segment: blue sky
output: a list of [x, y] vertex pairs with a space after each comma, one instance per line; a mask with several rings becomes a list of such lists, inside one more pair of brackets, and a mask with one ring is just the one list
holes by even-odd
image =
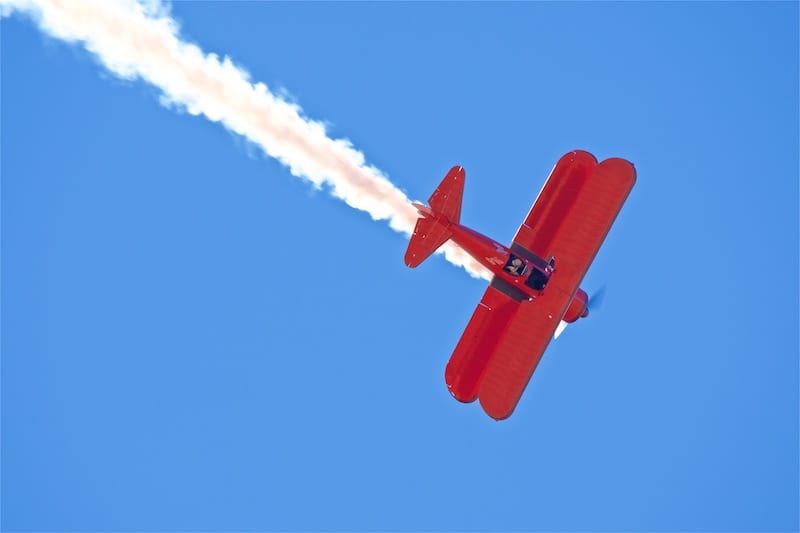
[[274, 90], [281, 89], [334, 136], [347, 138], [411, 197], [425, 200], [449, 167], [460, 163], [468, 173], [461, 221], [501, 242], [510, 240], [558, 157], [573, 148], [627, 158], [637, 166], [638, 182], [583, 284], [588, 292], [607, 286], [603, 309], [568, 329], [548, 350], [513, 417], [501, 423], [451, 398], [443, 382], [444, 366], [486, 285], [436, 256], [414, 271], [403, 266], [406, 238], [302, 181], [250, 143], [205, 119], [160, 105], [156, 88], [109, 74], [84, 48], [47, 37], [22, 13], [2, 18], [0, 98], [2, 210], [2, 530], [223, 530], [650, 530], [798, 530], [798, 3], [264, 3], [178, 2], [170, 8], [184, 38], [234, 61]]

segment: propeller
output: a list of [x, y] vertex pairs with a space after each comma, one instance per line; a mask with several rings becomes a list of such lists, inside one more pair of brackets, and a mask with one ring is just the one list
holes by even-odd
[[[601, 306], [605, 296], [606, 289], [606, 285], [604, 284], [597, 289], [596, 289], [592, 295], [588, 296], [586, 307], [588, 311], [597, 311]], [[564, 331], [568, 325], [568, 323], [562, 320], [557, 327], [554, 333], [554, 339], [557, 339]]]
[[599, 309], [602, 305], [605, 295], [606, 289], [606, 285], [604, 284], [599, 288], [588, 298], [587, 307], [589, 311], [595, 311]]

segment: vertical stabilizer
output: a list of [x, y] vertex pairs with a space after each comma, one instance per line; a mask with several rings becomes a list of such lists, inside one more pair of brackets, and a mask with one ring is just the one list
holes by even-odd
[[428, 203], [432, 210], [438, 215], [444, 216], [449, 222], [458, 224], [460, 221], [460, 216], [465, 177], [465, 172], [462, 166], [453, 166], [429, 199]]

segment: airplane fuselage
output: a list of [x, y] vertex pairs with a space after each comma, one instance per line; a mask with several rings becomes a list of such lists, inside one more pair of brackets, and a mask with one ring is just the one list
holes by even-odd
[[504, 287], [514, 293], [515, 300], [534, 299], [542, 293], [554, 270], [555, 264], [553, 258], [546, 260], [537, 256], [526, 250], [514, 250], [476, 231], [438, 215], [426, 206], [415, 204], [421, 215], [427, 218], [434, 218], [452, 233], [451, 240], [477, 260], [495, 276], [495, 283], [504, 283]]

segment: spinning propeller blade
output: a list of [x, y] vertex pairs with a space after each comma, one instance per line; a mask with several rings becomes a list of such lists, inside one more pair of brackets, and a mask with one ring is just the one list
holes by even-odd
[[604, 283], [600, 288], [595, 291], [588, 299], [587, 306], [590, 311], [598, 310], [602, 305], [605, 296], [606, 286]]
[[[605, 296], [606, 285], [604, 284], [599, 288], [588, 298], [587, 305], [587, 309], [590, 311], [597, 311], [601, 306]], [[561, 335], [569, 324], [569, 323], [562, 320], [555, 331], [553, 339], [557, 339]]]

